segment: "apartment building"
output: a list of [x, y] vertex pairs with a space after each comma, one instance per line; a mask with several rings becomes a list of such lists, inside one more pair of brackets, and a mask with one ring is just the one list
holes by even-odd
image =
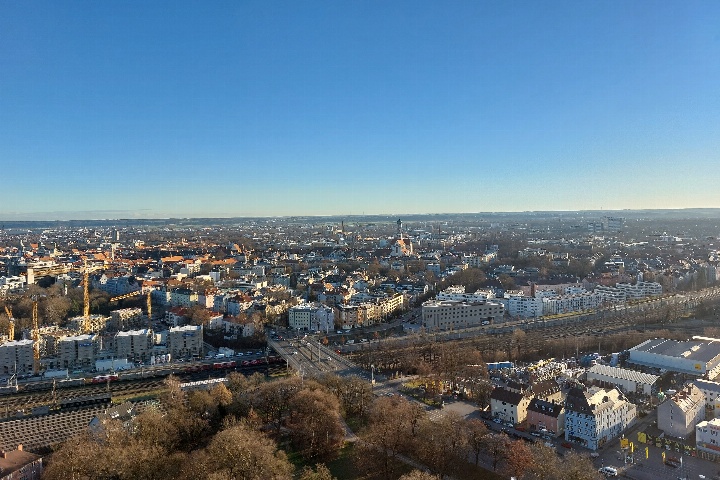
[[59, 359], [60, 367], [64, 369], [85, 368], [93, 367], [100, 347], [100, 337], [94, 333], [74, 336], [66, 336], [58, 338], [57, 343], [57, 351]]
[[[699, 422], [695, 428], [695, 439], [696, 447], [701, 455], [702, 457], [714, 460], [720, 455], [720, 418], [713, 418], [713, 419]], [[708, 455], [702, 455], [703, 453]]]
[[19, 340], [3, 343], [0, 347], [0, 374], [9, 375], [16, 373], [22, 375], [32, 373], [34, 364], [33, 347], [33, 340]]
[[109, 329], [116, 331], [122, 331], [143, 326], [143, 324], [147, 324], [147, 317], [145, 316], [140, 308], [134, 307], [136, 308], [128, 308], [115, 310], [111, 312], [111, 315], [107, 325]]
[[697, 379], [692, 382], [704, 395], [706, 414], [714, 418], [720, 417], [720, 383], [701, 379]]
[[327, 331], [334, 329], [335, 317], [333, 309], [324, 305], [317, 303], [305, 303], [288, 308], [289, 320], [289, 324], [290, 328], [309, 331]]
[[120, 331], [115, 336], [115, 351], [117, 358], [126, 359], [131, 362], [145, 362], [150, 360], [153, 344], [153, 332], [149, 329], [142, 329], [142, 330]]
[[503, 388], [496, 388], [491, 392], [490, 399], [490, 408], [492, 416], [504, 422], [515, 424], [521, 423], [526, 419], [528, 407], [531, 401], [531, 397], [525, 393]]
[[636, 406], [628, 401], [624, 395], [617, 389], [605, 389], [597, 387], [592, 387], [587, 390], [577, 387], [569, 390], [565, 403], [565, 439], [591, 450], [596, 450], [608, 442], [618, 437], [629, 427], [633, 425], [637, 418]]
[[685, 438], [694, 431], [697, 424], [705, 419], [705, 398], [702, 392], [694, 384], [690, 384], [658, 406], [658, 416], [657, 427], [668, 435], [674, 437]]
[[22, 443], [14, 450], [0, 450], [0, 480], [38, 480], [41, 478], [43, 469], [43, 461], [42, 457], [30, 452], [24, 451]]
[[498, 303], [484, 302], [477, 302], [473, 303], [449, 301], [439, 301], [435, 300], [426, 302], [422, 306], [422, 323], [424, 328], [430, 331], [457, 329], [465, 328], [495, 323], [503, 318], [504, 310], [503, 306]]
[[202, 325], [188, 325], [179, 327], [171, 327], [168, 332], [167, 337], [167, 351], [171, 354], [172, 358], [184, 358], [201, 357], [203, 352], [203, 329]]

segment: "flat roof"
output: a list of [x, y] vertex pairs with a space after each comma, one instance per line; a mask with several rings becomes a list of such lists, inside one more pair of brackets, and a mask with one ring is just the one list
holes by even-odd
[[630, 351], [639, 351], [653, 354], [706, 363], [720, 355], [720, 339], [712, 339], [708, 338], [703, 341], [680, 341], [665, 339], [652, 339], [642, 343], [630, 349]]

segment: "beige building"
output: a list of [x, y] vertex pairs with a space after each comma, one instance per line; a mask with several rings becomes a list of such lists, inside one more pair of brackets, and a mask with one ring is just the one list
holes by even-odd
[[684, 438], [694, 432], [697, 424], [705, 419], [705, 398], [701, 390], [692, 384], [690, 384], [658, 406], [658, 416], [657, 427], [668, 435], [673, 437]]
[[124, 358], [131, 362], [142, 362], [149, 361], [153, 345], [153, 332], [149, 329], [126, 331], [118, 332], [115, 336], [115, 348], [117, 358]]
[[459, 329], [495, 323], [503, 318], [504, 308], [502, 304], [489, 302], [473, 302], [473, 303], [453, 301], [428, 301], [423, 304], [422, 309], [422, 315], [423, 327], [429, 331], [448, 330]]
[[60, 368], [82, 368], [93, 367], [99, 350], [100, 342], [100, 337], [95, 334], [85, 334], [87, 335], [68, 336], [59, 338], [57, 344], [58, 353]]
[[[702, 421], [697, 424], [695, 428], [695, 434], [696, 446], [702, 458], [706, 458], [709, 456], [710, 459], [715, 460], [720, 456], [720, 419], [715, 418], [708, 421]], [[709, 455], [701, 455], [704, 453]]]
[[504, 388], [495, 388], [492, 392], [490, 398], [490, 406], [492, 416], [504, 422], [515, 424], [523, 422], [527, 416], [527, 409], [531, 400], [531, 396]]
[[0, 480], [38, 480], [41, 478], [43, 467], [42, 457], [33, 453], [24, 451], [22, 445], [18, 445], [17, 449], [9, 451], [0, 450]]
[[147, 325], [147, 317], [145, 316], [140, 308], [125, 308], [112, 311], [110, 320], [108, 323], [108, 328], [117, 331], [123, 331], [135, 328], [141, 328]]
[[[105, 329], [110, 317], [102, 315], [90, 315], [89, 318], [90, 332], [100, 332]], [[78, 332], [83, 332], [84, 330], [85, 318], [82, 316], [72, 317], [68, 322], [68, 329]]]
[[203, 329], [202, 325], [187, 325], [180, 327], [171, 327], [168, 332], [167, 337], [167, 349], [173, 359], [178, 358], [190, 358], [194, 356], [202, 356], [203, 352]]
[[0, 374], [11, 375], [15, 373], [20, 374], [25, 374], [32, 373], [34, 364], [33, 349], [33, 340], [20, 340], [3, 343], [0, 347]]

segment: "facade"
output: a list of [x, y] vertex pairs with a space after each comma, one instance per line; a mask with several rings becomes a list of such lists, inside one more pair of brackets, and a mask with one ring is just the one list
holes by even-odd
[[704, 396], [706, 412], [706, 417], [709, 416], [713, 418], [717, 418], [720, 417], [720, 383], [699, 379], [692, 382], [703, 394]]
[[33, 344], [33, 340], [21, 340], [17, 341], [11, 341], [0, 345], [0, 374], [9, 375], [16, 373], [21, 375], [28, 374], [33, 372], [34, 365]]
[[527, 416], [527, 409], [530, 403], [531, 398], [523, 393], [503, 388], [495, 388], [492, 392], [490, 398], [490, 407], [493, 418], [497, 418], [501, 421], [516, 424], [523, 422]]
[[[89, 315], [88, 321], [90, 332], [99, 332], [105, 329], [110, 318], [106, 316], [97, 314]], [[84, 316], [77, 316], [68, 320], [68, 328], [77, 332], [84, 332], [85, 319], [86, 320]]]
[[543, 315], [549, 315], [573, 312], [578, 312], [598, 308], [602, 303], [602, 297], [596, 293], [583, 292], [585, 293], [580, 293], [542, 298], [542, 307]]
[[488, 294], [485, 292], [478, 292], [470, 294], [465, 292], [465, 286], [451, 286], [436, 295], [436, 300], [441, 301], [474, 302], [484, 302], [488, 300]]
[[568, 393], [565, 404], [565, 439], [591, 450], [596, 450], [613, 439], [618, 437], [629, 427], [633, 425], [636, 419], [636, 408], [634, 404], [630, 403], [618, 389], [604, 389], [597, 387], [592, 387], [587, 390], [580, 388], [572, 388]]
[[87, 335], [67, 336], [59, 338], [57, 342], [57, 346], [60, 368], [68, 369], [93, 367], [99, 350], [100, 338], [97, 334], [85, 334]]
[[477, 302], [471, 303], [451, 301], [427, 301], [422, 306], [422, 323], [424, 328], [431, 331], [459, 329], [495, 323], [503, 319], [504, 309], [500, 303], [483, 302]]
[[187, 325], [180, 327], [171, 327], [168, 332], [167, 337], [167, 349], [173, 358], [182, 358], [201, 357], [203, 352], [203, 329], [202, 325]]
[[144, 330], [126, 331], [118, 332], [115, 336], [115, 346], [117, 358], [121, 358], [127, 359], [132, 362], [144, 362], [149, 361], [153, 345], [153, 332], [149, 329], [142, 329]]
[[700, 453], [710, 454], [713, 459], [720, 455], [720, 419], [714, 418], [707, 421], [702, 421], [697, 424], [695, 428], [695, 433], [696, 447]]
[[630, 349], [628, 361], [635, 364], [648, 366], [680, 373], [688, 374], [711, 379], [716, 377], [720, 372], [720, 339], [696, 336], [690, 341], [679, 341], [664, 339], [650, 339]]
[[143, 315], [142, 309], [135, 307], [137, 308], [127, 308], [115, 310], [111, 312], [111, 317], [108, 323], [108, 328], [112, 328], [113, 330], [120, 331], [127, 330], [131, 328], [139, 328], [143, 323], [147, 323], [147, 317]]
[[10, 451], [0, 450], [0, 480], [38, 480], [41, 478], [43, 467], [42, 457], [32, 453], [24, 451], [22, 445], [18, 445], [18, 449]]
[[294, 306], [288, 309], [289, 321], [289, 327], [295, 329], [311, 331], [328, 331], [334, 328], [335, 318], [333, 309], [324, 305], [316, 303], [307, 303]]
[[671, 437], [685, 438], [694, 431], [697, 424], [705, 419], [705, 398], [701, 391], [694, 385], [690, 384], [658, 406], [658, 416], [657, 427]]
[[518, 295], [511, 295], [508, 299], [508, 312], [510, 316], [522, 318], [535, 318], [543, 315], [543, 304], [542, 299], [530, 296]]
[[591, 367], [587, 372], [587, 380], [594, 383], [598, 383], [603, 387], [614, 386], [619, 388], [624, 392], [630, 393], [630, 392], [642, 394], [648, 396], [653, 395], [656, 391], [656, 387], [658, 376], [621, 368], [598, 364]]
[[526, 422], [530, 430], [547, 430], [549, 434], [558, 435], [564, 432], [565, 416], [565, 410], [562, 403], [553, 401], [546, 401], [535, 397], [530, 403], [527, 409], [527, 417]]

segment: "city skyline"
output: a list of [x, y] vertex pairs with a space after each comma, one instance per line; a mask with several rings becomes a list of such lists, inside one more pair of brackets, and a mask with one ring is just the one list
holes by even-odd
[[658, 3], [572, 3], [409, 2], [213, 3], [186, 2], [141, 4], [24, 2], [0, 5], [0, 155], [1, 159], [0, 220], [361, 215], [373, 214], [712, 208], [720, 207], [715, 181], [720, 149], [720, 31], [717, 26], [720, 5], [710, 2]]

